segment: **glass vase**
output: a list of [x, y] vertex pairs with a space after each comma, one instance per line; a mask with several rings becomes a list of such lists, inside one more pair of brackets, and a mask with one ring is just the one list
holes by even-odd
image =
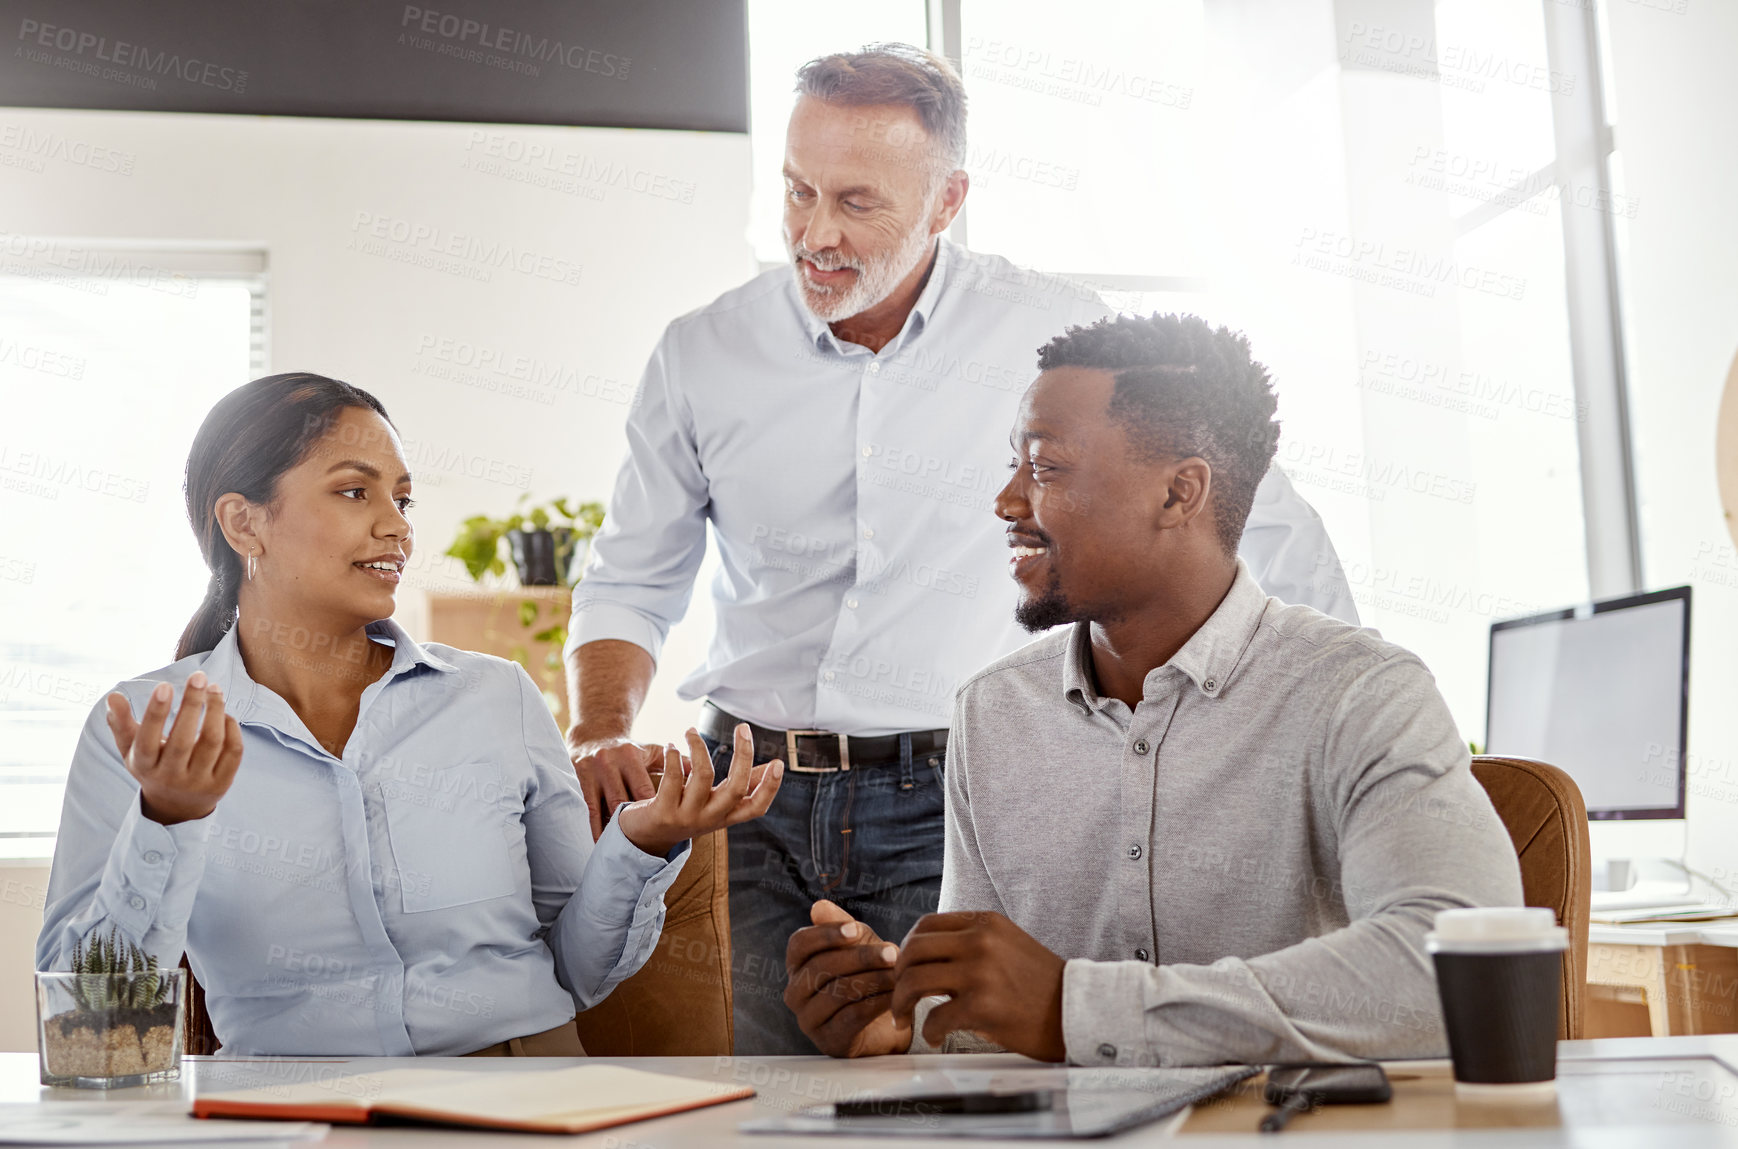
[[39, 972], [35, 974], [41, 1082], [46, 1085], [104, 1089], [123, 1088], [179, 1078], [182, 1052], [186, 970], [156, 971], [154, 988], [146, 989], [139, 984], [146, 975]]

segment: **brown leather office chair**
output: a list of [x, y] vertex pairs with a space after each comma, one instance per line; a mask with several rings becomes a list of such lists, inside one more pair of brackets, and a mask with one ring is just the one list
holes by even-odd
[[184, 954], [179, 966], [186, 971], [187, 991], [184, 1006], [184, 1052], [190, 1055], [209, 1055], [218, 1052], [218, 1042], [205, 1007], [205, 998], [203, 989], [194, 977], [187, 959]]
[[1591, 882], [1589, 834], [1585, 805], [1577, 786], [1564, 771], [1538, 760], [1497, 756], [1474, 756], [1471, 771], [1484, 788], [1510, 836], [1519, 858], [1525, 905], [1552, 908], [1560, 925], [1570, 930], [1570, 948], [1563, 954], [1559, 1038], [1573, 1040], [1581, 1038], [1585, 1013]]
[[[617, 987], [605, 1001], [578, 1015], [578, 1029], [587, 1053], [599, 1056], [664, 1055], [729, 1055], [733, 1044], [730, 930], [728, 902], [728, 849], [724, 830], [696, 839], [691, 856], [666, 896], [666, 922], [654, 953], [639, 972]], [[217, 1041], [204, 1007], [204, 995], [189, 969], [184, 1048], [192, 1055], [217, 1052]]]
[[728, 850], [725, 831], [720, 830], [694, 840], [692, 854], [666, 896], [666, 922], [653, 954], [640, 971], [617, 987], [607, 999], [577, 1016], [579, 1034], [588, 1053], [595, 1056], [678, 1055], [730, 1055], [733, 1043], [730, 926], [728, 899]]

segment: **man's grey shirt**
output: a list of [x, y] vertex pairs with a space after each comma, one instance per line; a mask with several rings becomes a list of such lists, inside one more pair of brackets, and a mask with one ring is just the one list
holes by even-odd
[[[790, 267], [774, 269], [670, 324], [648, 364], [626, 426], [628, 449], [586, 577], [575, 590], [567, 650], [601, 638], [634, 642], [657, 658], [668, 629], [686, 610], [711, 527], [721, 562], [712, 588], [717, 624], [705, 661], [678, 688], [682, 698], [708, 697], [736, 715], [769, 726], [872, 735], [945, 726], [959, 682], [1029, 639], [1015, 624], [1003, 526], [992, 509], [1011, 457], [1008, 439], [1023, 392], [1037, 374], [1036, 349], [1071, 325], [1091, 323], [1111, 312], [1095, 292], [958, 247], [943, 238], [932, 272], [903, 328], [879, 353], [839, 339], [803, 305]], [[1268, 592], [1356, 621], [1356, 609], [1333, 547], [1316, 512], [1274, 467], [1259, 487], [1239, 549]]]
[[1369, 631], [1267, 596], [1240, 561], [1234, 583], [1216, 611], [1168, 662], [1148, 673], [1137, 708], [1098, 694], [1086, 624], [1063, 627], [985, 669], [960, 688], [949, 745], [946, 848], [940, 910], [998, 910], [1065, 959], [1063, 1020], [1069, 1061], [1079, 1064], [1174, 1065], [1345, 1057], [1439, 1057], [1447, 1053], [1432, 967], [1423, 942], [1438, 909], [1521, 904], [1520, 870], [1508, 835], [1470, 769], [1469, 753], [1428, 671], [1416, 656]]

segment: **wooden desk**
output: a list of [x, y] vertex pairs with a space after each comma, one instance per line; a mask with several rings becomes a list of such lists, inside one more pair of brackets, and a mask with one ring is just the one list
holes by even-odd
[[[746, 1136], [735, 1131], [740, 1122], [818, 1104], [869, 1089], [898, 1089], [920, 1069], [1035, 1069], [1038, 1065], [1015, 1055], [955, 1055], [838, 1061], [820, 1057], [623, 1059], [623, 1064], [694, 1078], [751, 1084], [760, 1091], [756, 1098], [573, 1138], [406, 1127], [336, 1127], [326, 1141], [303, 1143], [343, 1149], [409, 1149], [426, 1146], [528, 1149], [556, 1144], [603, 1149], [711, 1149], [734, 1146], [798, 1149], [814, 1143], [838, 1149], [889, 1149], [901, 1145], [959, 1149], [982, 1143], [940, 1138], [829, 1138], [822, 1143], [786, 1136]], [[1572, 1145], [1619, 1149], [1691, 1149], [1738, 1145], [1738, 1097], [1671, 1108], [1678, 1098], [1669, 1069], [1648, 1070], [1640, 1085], [1666, 1103], [1653, 1110], [1615, 1112], [1601, 1104], [1593, 1076], [1598, 1058], [1661, 1059], [1703, 1056], [1720, 1058], [1721, 1067], [1738, 1064], [1738, 1039], [1704, 1037], [1565, 1043], [1560, 1047], [1562, 1081], [1581, 1080], [1582, 1087], [1559, 1088], [1562, 1125], [1517, 1123], [1506, 1129], [1478, 1126], [1477, 1143], [1487, 1149], [1537, 1149]], [[88, 1102], [121, 1105], [186, 1101], [196, 1080], [232, 1088], [264, 1064], [287, 1080], [344, 1069], [386, 1069], [413, 1063], [446, 1068], [457, 1059], [280, 1060], [269, 1063], [189, 1058], [180, 1083], [111, 1092], [45, 1089], [38, 1085], [35, 1054], [0, 1054], [0, 1104]], [[1460, 1143], [1475, 1123], [1422, 1129], [1409, 1118], [1368, 1127], [1367, 1133], [1327, 1123], [1325, 1112], [1297, 1117], [1283, 1137], [1324, 1146], [1440, 1146]], [[1443, 1113], [1441, 1063], [1394, 1063], [1399, 1104], [1374, 1108], [1426, 1116]], [[1276, 1142], [1240, 1120], [1220, 1135], [1190, 1137], [1199, 1144], [1273, 1148]], [[1111, 1139], [1117, 1145], [1158, 1145], [1168, 1142], [1173, 1126], [1194, 1122], [1194, 1115], [1150, 1124]], [[463, 1062], [464, 1069], [509, 1073], [566, 1063], [539, 1059], [477, 1059]], [[1234, 1103], [1201, 1110], [1214, 1119], [1231, 1110]]]
[[[1385, 1066], [1394, 1094], [1392, 1103], [1331, 1105], [1295, 1117], [1285, 1132], [1396, 1134], [1405, 1131], [1605, 1128], [1613, 1125], [1650, 1126], [1668, 1117], [1695, 1120], [1694, 1114], [1670, 1111], [1680, 1079], [1692, 1104], [1699, 1092], [1712, 1098], [1728, 1090], [1732, 1117], [1738, 1120], [1738, 1074], [1708, 1061], [1657, 1061], [1650, 1058], [1631, 1061], [1562, 1061], [1559, 1066], [1556, 1096], [1537, 1101], [1496, 1103], [1463, 1101], [1456, 1094], [1449, 1061], [1395, 1062]], [[1242, 1133], [1255, 1129], [1271, 1108], [1263, 1101], [1263, 1076], [1241, 1083], [1237, 1089], [1196, 1107], [1179, 1129], [1179, 1134]], [[1613, 1089], [1613, 1074], [1620, 1069], [1629, 1080], [1622, 1089]]]
[[1675, 1036], [1738, 1032], [1738, 926], [1728, 920], [1715, 922], [1630, 925], [1591, 924], [1589, 936], [1588, 969], [1589, 992], [1587, 1026], [1591, 1036]]

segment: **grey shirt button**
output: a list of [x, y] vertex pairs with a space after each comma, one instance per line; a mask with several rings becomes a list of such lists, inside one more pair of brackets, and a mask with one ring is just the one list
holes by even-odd
[[131, 908], [137, 911], [143, 911], [146, 907], [146, 902], [144, 898], [136, 894], [132, 894], [128, 899], [128, 903]]
[[1142, 856], [1143, 850], [1140, 844], [1134, 844], [1129, 847], [1127, 852], [1130, 859], [1138, 860]]
[[1148, 950], [1144, 948], [1137, 948], [1135, 955], [1136, 959], [1144, 962], [1150, 960], [1150, 955]]
[[154, 865], [159, 864], [163, 859], [163, 855], [158, 851], [153, 849], [145, 852], [142, 857], [143, 861], [147, 864]]
[[1134, 752], [1140, 755], [1144, 755], [1148, 753], [1150, 747], [1147, 741], [1143, 739], [1138, 739], [1133, 745]]
[[1097, 1052], [1102, 1057], [1106, 1059], [1114, 1060], [1117, 1053], [1117, 1049], [1113, 1044], [1107, 1043], [1102, 1043], [1098, 1048]]
[[1211, 677], [1204, 680], [1203, 685], [1204, 690], [1210, 693], [1216, 690], [1218, 685], [1216, 679]]

